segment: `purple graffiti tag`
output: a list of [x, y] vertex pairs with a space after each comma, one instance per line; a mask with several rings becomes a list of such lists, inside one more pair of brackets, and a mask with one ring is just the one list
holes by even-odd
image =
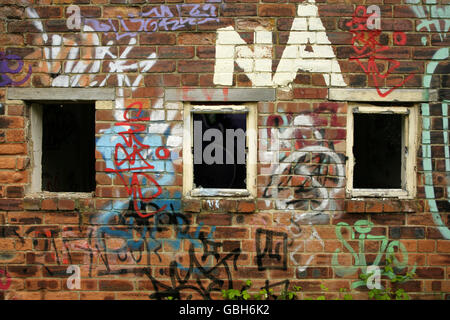
[[109, 24], [103, 23], [91, 18], [84, 19], [84, 23], [89, 25], [96, 31], [106, 33], [112, 31], [116, 36], [116, 41], [124, 37], [134, 37], [140, 32], [174, 31], [192, 26], [200, 25], [212, 21], [219, 22], [216, 6], [211, 4], [178, 4], [172, 7], [165, 5], [161, 5], [150, 9], [149, 11], [141, 13], [137, 16], [130, 14], [126, 17], [117, 16], [121, 30], [120, 33], [109, 18]]
[[[6, 55], [2, 52], [0, 52], [0, 87], [10, 85], [15, 86], [20, 85], [26, 82], [30, 78], [32, 70], [31, 65], [29, 67], [28, 72], [25, 78], [20, 81], [13, 81], [8, 74], [17, 74], [21, 72], [24, 65], [24, 63], [21, 57], [16, 55]], [[18, 65], [15, 69], [9, 66], [12, 61], [16, 61]]]

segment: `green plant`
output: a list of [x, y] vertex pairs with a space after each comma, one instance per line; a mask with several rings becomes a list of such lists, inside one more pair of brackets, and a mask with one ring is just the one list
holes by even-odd
[[[410, 300], [410, 296], [402, 289], [398, 288], [396, 290], [394, 284], [398, 283], [400, 284], [410, 280], [416, 275], [414, 271], [408, 272], [404, 275], [399, 275], [395, 273], [393, 266], [393, 255], [386, 256], [386, 264], [384, 268], [384, 272], [381, 274], [388, 277], [389, 281], [387, 287], [376, 288], [370, 289], [368, 295], [370, 299], [379, 300]], [[363, 273], [358, 277], [362, 280], [367, 281], [374, 273], [367, 274]]]
[[293, 291], [289, 290], [283, 290], [278, 297], [270, 287], [268, 290], [264, 288], [257, 293], [253, 295], [249, 293], [249, 289], [251, 288], [252, 284], [251, 280], [247, 280], [245, 284], [241, 289], [242, 290], [232, 289], [222, 290], [222, 295], [224, 299], [229, 300], [266, 300], [270, 299], [281, 300], [293, 300], [297, 299], [297, 292], [301, 290], [301, 287], [297, 286], [293, 286]]
[[343, 288], [339, 288], [341, 289], [339, 291], [344, 294], [343, 296], [343, 300], [353, 300], [353, 296], [349, 293], [347, 293], [347, 289]]

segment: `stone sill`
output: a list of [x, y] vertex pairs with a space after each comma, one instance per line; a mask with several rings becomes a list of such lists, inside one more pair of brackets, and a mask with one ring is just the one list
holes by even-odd
[[239, 198], [202, 198], [184, 197], [182, 203], [182, 208], [184, 212], [198, 213], [203, 212], [214, 212], [237, 213], [252, 213], [256, 211], [256, 201], [253, 197]]
[[373, 198], [355, 198], [351, 199], [345, 199], [345, 211], [348, 213], [412, 213], [420, 211], [418, 204], [416, 200], [409, 200], [386, 198], [375, 199]]
[[93, 202], [94, 196], [94, 192], [88, 193], [62, 192], [40, 192], [28, 194], [24, 197], [23, 202], [23, 209], [27, 211], [50, 210], [66, 211], [69, 210], [77, 210], [81, 208], [86, 208], [91, 207]]

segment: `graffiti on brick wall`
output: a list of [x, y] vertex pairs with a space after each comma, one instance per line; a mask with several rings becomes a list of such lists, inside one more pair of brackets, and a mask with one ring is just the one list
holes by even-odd
[[[416, 30], [419, 31], [437, 32], [441, 41], [444, 41], [450, 28], [450, 5], [438, 5], [435, 0], [406, 0], [406, 3], [412, 5], [410, 7], [418, 18], [421, 19], [420, 23], [416, 25]], [[425, 45], [427, 44], [427, 38], [422, 36], [422, 44]]]
[[[103, 87], [113, 80], [116, 82], [119, 89], [117, 96], [116, 107], [124, 109], [123, 100], [124, 88], [129, 87], [134, 91], [139, 86], [143, 79], [142, 73], [149, 71], [156, 62], [156, 53], [151, 53], [144, 59], [138, 62], [128, 61], [127, 58], [132, 51], [138, 40], [134, 37], [130, 38], [127, 46], [119, 56], [110, 51], [114, 45], [114, 41], [109, 41], [105, 47], [101, 45], [100, 37], [96, 34], [94, 29], [87, 25], [83, 26], [83, 31], [80, 35], [81, 39], [80, 43], [75, 42], [73, 39], [60, 36], [55, 34], [50, 37], [46, 32], [37, 12], [32, 8], [27, 8], [26, 12], [29, 18], [31, 18], [35, 27], [41, 32], [43, 41], [47, 46], [44, 47], [44, 52], [45, 62], [42, 67], [42, 71], [51, 74], [53, 77], [51, 85], [54, 87]], [[99, 75], [102, 68], [102, 63], [105, 58], [111, 60], [107, 65], [106, 75]], [[126, 74], [132, 72], [139, 72], [132, 81], [128, 74]], [[67, 60], [63, 67], [61, 61]], [[84, 47], [83, 52], [81, 51], [80, 45]]]
[[[337, 199], [345, 184], [345, 163], [344, 156], [335, 152], [333, 142], [325, 140], [323, 134], [319, 128], [322, 120], [314, 114], [305, 113], [294, 117], [287, 115], [269, 117], [266, 125], [277, 126], [261, 132], [261, 137], [266, 144], [260, 145], [259, 156], [262, 162], [268, 162], [272, 165], [261, 174], [270, 174], [269, 182], [264, 191], [263, 197], [268, 199], [267, 205], [274, 201], [275, 209], [292, 211], [289, 225], [282, 226], [287, 228], [290, 252], [289, 256], [299, 272], [303, 272], [312, 262], [315, 256], [311, 254], [307, 261], [303, 263], [296, 258], [297, 252], [303, 248], [303, 242], [312, 240], [318, 241], [323, 245], [323, 241], [312, 224], [321, 224], [329, 222], [329, 216], [327, 212], [341, 209]], [[323, 111], [330, 108], [332, 121], [336, 121], [337, 104], [332, 104], [328, 106], [318, 108], [318, 112]], [[338, 134], [345, 134], [345, 130]]]
[[[24, 63], [23, 59], [19, 56], [12, 54], [5, 54], [4, 52], [0, 52], [0, 87], [9, 86], [18, 86], [24, 84], [31, 77], [32, 69], [31, 65], [29, 65], [25, 75], [24, 73]], [[20, 78], [16, 80], [19, 75]]]
[[[345, 182], [345, 172], [344, 157], [333, 150], [333, 143], [324, 139], [323, 135], [320, 130], [316, 129], [316, 125], [320, 123], [320, 119], [308, 114], [302, 114], [290, 120], [283, 119], [280, 115], [278, 121], [281, 126], [283, 121], [292, 125], [283, 129], [277, 128], [269, 128], [270, 134], [268, 140], [279, 140], [279, 147], [271, 147], [272, 151], [265, 152], [265, 159], [271, 159], [275, 158], [271, 170], [270, 181], [264, 192], [263, 197], [275, 199], [276, 209], [287, 210], [285, 209], [307, 210], [310, 202], [313, 212], [321, 212], [327, 210], [336, 210], [335, 195], [340, 192]], [[295, 137], [294, 153], [282, 150], [290, 150], [291, 138]], [[314, 139], [310, 145], [304, 145], [304, 139], [308, 136]], [[296, 190], [293, 195], [290, 191], [290, 185]]]
[[214, 85], [232, 85], [235, 63], [242, 69], [255, 87], [275, 86], [286, 86], [295, 79], [298, 70], [322, 74], [327, 85], [332, 86], [347, 86], [342, 76], [340, 67], [327, 36], [314, 0], [309, 0], [298, 5], [298, 16], [293, 21], [290, 34], [285, 48], [275, 73], [272, 78], [272, 56], [273, 52], [272, 37], [272, 32], [261, 27], [255, 28], [255, 41], [251, 48], [231, 26], [219, 28], [217, 32], [214, 79]]
[[[124, 130], [117, 133], [123, 140], [115, 145], [112, 157], [114, 168], [107, 167], [104, 171], [115, 173], [125, 187], [127, 194], [132, 198], [133, 206], [136, 213], [141, 217], [145, 218], [153, 215], [165, 209], [166, 205], [160, 208], [152, 210], [147, 213], [142, 212], [141, 207], [144, 205], [149, 205], [151, 201], [162, 193], [162, 189], [158, 182], [150, 175], [147, 172], [156, 168], [148, 162], [147, 157], [150, 153], [150, 145], [143, 143], [139, 140], [140, 135], [146, 131], [146, 125], [141, 122], [150, 121], [150, 118], [143, 116], [142, 102], [135, 102], [127, 107], [123, 115], [124, 121], [116, 123], [115, 126], [122, 127]], [[167, 160], [170, 155], [169, 150], [160, 145], [153, 153], [158, 160]], [[125, 177], [127, 173], [132, 175], [130, 184]], [[130, 117], [131, 111], [135, 111], [136, 115]], [[146, 185], [146, 190], [142, 190], [142, 184]]]
[[[160, 299], [171, 297], [177, 299], [188, 299], [192, 297], [192, 292], [205, 299], [211, 299], [211, 293], [233, 288], [232, 270], [237, 270], [237, 261], [240, 255], [241, 249], [237, 248], [226, 254], [219, 253], [219, 250], [224, 244], [207, 239], [202, 233], [200, 236], [203, 252], [200, 256], [192, 243], [189, 248], [189, 266], [186, 268], [180, 268], [180, 263], [175, 260], [170, 263], [169, 273], [170, 275], [170, 285], [162, 281], [157, 280], [157, 276], [147, 275], [151, 281], [154, 287], [155, 293], [151, 294], [149, 298]], [[205, 262], [211, 259], [215, 262], [209, 267]], [[225, 277], [220, 276], [224, 271]]]
[[[399, 240], [390, 241], [386, 235], [375, 235], [369, 233], [373, 232], [374, 225], [371, 221], [365, 220], [357, 220], [352, 227], [344, 222], [339, 222], [336, 226], [336, 234], [337, 238], [342, 244], [345, 249], [336, 249], [332, 257], [332, 266], [337, 276], [343, 277], [354, 274], [360, 269], [362, 273], [367, 273], [366, 269], [370, 266], [379, 266], [383, 257], [393, 256], [393, 266], [401, 271], [408, 266], [408, 253], [404, 245]], [[366, 246], [368, 241], [375, 241], [379, 242], [379, 249], [375, 258], [371, 261], [366, 258], [367, 253]], [[339, 255], [346, 251], [350, 253], [352, 258], [352, 265], [341, 265], [339, 261]], [[360, 280], [352, 283], [352, 288], [366, 285], [365, 281]], [[392, 272], [387, 272], [383, 271], [382, 274], [387, 276], [391, 279], [396, 275]], [[357, 242], [358, 246], [356, 251], [350, 242]], [[344, 235], [344, 229], [346, 234], [350, 235], [349, 242]], [[414, 264], [412, 272], [415, 271], [416, 266]], [[400, 261], [397, 256], [401, 257]]]
[[0, 273], [4, 279], [0, 278], [0, 290], [8, 290], [11, 285], [11, 280], [12, 282], [10, 275], [4, 270], [0, 269]]
[[269, 269], [272, 270], [287, 270], [287, 260], [288, 256], [287, 251], [288, 250], [287, 245], [288, 238], [286, 233], [262, 229], [256, 229], [256, 236], [255, 240], [256, 244], [256, 254], [258, 269], [260, 271]]
[[[372, 80], [378, 94], [382, 97], [387, 96], [396, 89], [402, 86], [415, 75], [412, 74], [409, 75], [389, 89], [382, 91], [383, 82], [400, 66], [400, 62], [395, 59], [386, 57], [382, 53], [392, 49], [388, 46], [382, 44], [380, 40], [381, 30], [368, 27], [368, 21], [371, 16], [367, 11], [366, 7], [362, 6], [358, 6], [355, 11], [352, 20], [346, 23], [350, 31], [353, 35], [352, 42], [352, 47], [356, 55], [349, 58], [358, 63], [364, 71]], [[406, 44], [406, 33], [399, 31], [393, 32], [393, 44], [400, 46]], [[378, 63], [386, 62], [388, 66], [386, 71], [380, 70]]]
[[[443, 139], [441, 145], [431, 146], [435, 143], [431, 137], [431, 120], [430, 103], [422, 103], [421, 109], [422, 111], [422, 149], [423, 167], [425, 178], [425, 194], [429, 204], [433, 219], [439, 230], [444, 238], [450, 239], [450, 230], [446, 225], [439, 212], [450, 212], [450, 198], [443, 200], [437, 200], [435, 190], [433, 175], [436, 169], [433, 165], [433, 150], [437, 151], [437, 147], [443, 150], [443, 155], [445, 162], [445, 171], [447, 178], [447, 197], [450, 197], [450, 187], [449, 183], [450, 171], [450, 146], [449, 137], [448, 108], [450, 104], [449, 100], [444, 99], [441, 103], [442, 129]], [[434, 53], [432, 61], [428, 63], [423, 81], [424, 95], [428, 98], [433, 75], [440, 62], [447, 60], [450, 56], [449, 52], [450, 48], [441, 48]]]
[[[450, 148], [448, 114], [448, 107], [450, 103], [449, 99], [444, 99], [441, 103], [442, 135], [442, 142], [436, 145], [431, 136], [431, 104], [427, 102], [421, 104], [422, 122], [422, 161], [425, 178], [425, 194], [429, 204], [433, 219], [439, 231], [445, 239], [450, 239], [450, 230], [442, 218], [440, 213], [448, 213], [450, 210], [450, 198], [437, 200], [434, 183], [433, 174], [436, 170], [433, 165], [433, 150], [442, 151], [443, 156], [445, 164], [445, 171], [447, 178], [447, 197], [450, 197]], [[411, 8], [417, 17], [421, 19], [421, 23], [417, 25], [416, 30], [420, 31], [437, 32], [442, 42], [446, 39], [450, 25], [450, 5], [441, 6], [436, 5], [434, 1], [424, 0], [421, 6], [419, 0], [408, 0], [407, 3], [412, 4]], [[424, 99], [428, 100], [430, 96], [430, 91], [434, 74], [441, 63], [449, 59], [450, 55], [448, 46], [437, 50], [426, 66], [423, 81]], [[422, 45], [427, 45], [427, 39], [424, 35], [422, 39]], [[428, 19], [429, 14], [436, 19]]]
[[218, 16], [217, 6], [209, 3], [203, 4], [176, 4], [171, 6], [165, 5], [154, 6], [146, 11], [141, 13], [137, 16], [131, 13], [127, 19], [118, 15], [119, 26], [116, 26], [112, 20], [102, 21], [90, 18], [84, 18], [85, 25], [90, 25], [95, 31], [107, 33], [112, 32], [116, 35], [116, 41], [126, 37], [135, 37], [138, 33], [172, 31], [180, 30], [203, 24], [210, 22], [219, 22]]

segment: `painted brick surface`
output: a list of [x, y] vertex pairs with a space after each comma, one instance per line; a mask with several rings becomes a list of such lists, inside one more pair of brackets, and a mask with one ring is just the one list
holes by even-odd
[[[279, 293], [285, 285], [303, 287], [302, 298], [322, 294], [321, 283], [328, 287], [327, 298], [341, 297], [340, 287], [350, 290], [356, 298], [367, 299], [367, 290], [357, 277], [371, 265], [383, 266], [389, 252], [394, 252], [396, 272], [416, 271], [418, 277], [402, 285], [413, 299], [450, 299], [450, 228], [449, 77], [449, 1], [383, 0], [375, 1], [245, 1], [127, 1], [100, 0], [80, 1], [0, 1], [0, 290], [3, 299], [151, 299], [168, 297], [220, 298], [220, 289], [238, 288], [250, 278], [256, 288], [271, 287]], [[383, 99], [402, 89], [417, 89], [424, 93], [419, 120], [417, 160], [417, 194], [415, 199], [348, 198], [345, 191], [346, 171], [347, 101], [329, 101], [329, 88], [360, 88], [373, 90]], [[230, 88], [262, 88], [275, 90], [274, 99], [257, 100], [258, 128], [257, 196], [251, 200], [219, 198], [191, 199], [183, 198], [183, 100], [227, 101]], [[96, 187], [93, 195], [30, 193], [33, 165], [29, 104], [21, 100], [8, 100], [7, 89], [16, 88], [114, 88], [113, 104], [96, 105]], [[275, 153], [270, 145], [275, 131], [283, 139]], [[117, 150], [129, 150], [123, 161], [114, 156]], [[437, 91], [437, 101], [427, 101], [433, 89]], [[196, 289], [183, 289], [186, 283]]]

